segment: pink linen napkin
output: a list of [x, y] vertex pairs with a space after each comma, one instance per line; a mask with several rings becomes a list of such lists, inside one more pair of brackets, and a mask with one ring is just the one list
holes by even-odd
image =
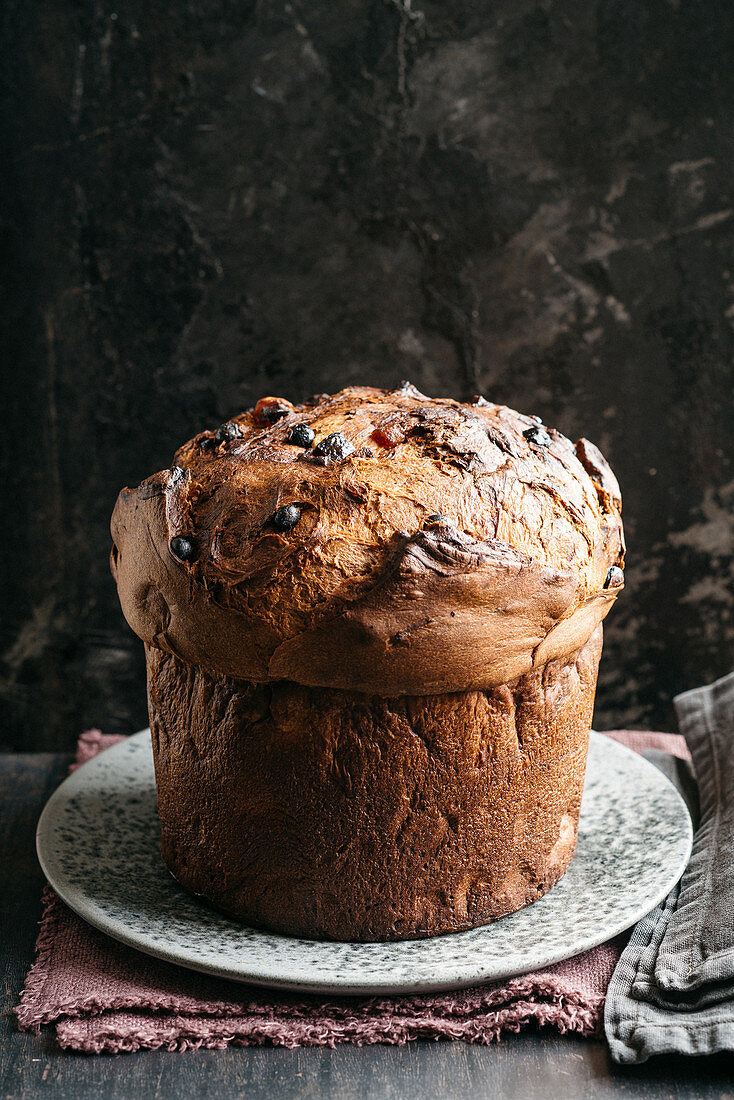
[[[620, 937], [567, 961], [506, 981], [459, 991], [407, 996], [362, 998], [310, 996], [257, 989], [205, 976], [150, 958], [103, 936], [69, 910], [50, 887], [45, 887], [35, 962], [28, 975], [17, 1012], [21, 1029], [39, 1032], [43, 1025], [53, 1025], [60, 1046], [89, 1053], [158, 1049], [224, 1048], [229, 1045], [333, 1046], [340, 1042], [401, 1044], [415, 1038], [452, 1039], [481, 1043], [496, 1041], [503, 1032], [515, 1032], [532, 1022], [587, 1036], [601, 1032], [605, 991], [627, 936]], [[638, 752], [654, 747], [688, 760], [684, 738], [676, 735], [638, 731], [614, 731], [608, 735]], [[93, 730], [80, 736], [75, 768], [122, 739]]]

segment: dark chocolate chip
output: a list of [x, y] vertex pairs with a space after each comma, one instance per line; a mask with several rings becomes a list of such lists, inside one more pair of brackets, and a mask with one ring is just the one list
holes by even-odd
[[289, 443], [306, 448], [310, 447], [314, 440], [315, 436], [314, 432], [306, 423], [299, 423], [292, 426], [289, 431], [287, 439]]
[[206, 436], [198, 441], [198, 446], [201, 452], [205, 452], [214, 449], [216, 445], [214, 438], [210, 436]]
[[549, 447], [551, 443], [550, 437], [544, 427], [537, 423], [532, 425], [523, 432], [524, 437], [531, 443], [541, 447]]
[[444, 526], [450, 523], [448, 517], [443, 514], [431, 514], [424, 520], [424, 527]]
[[197, 555], [196, 547], [193, 540], [184, 536], [176, 536], [170, 540], [170, 550], [174, 557], [181, 561], [192, 561], [196, 559]]
[[350, 455], [355, 449], [354, 445], [340, 433], [336, 432], [331, 434], [320, 441], [313, 449], [313, 455], [318, 458], [323, 459], [328, 463], [341, 460]]
[[257, 403], [254, 410], [255, 419], [262, 424], [269, 426], [286, 416], [291, 412], [292, 406], [283, 400], [276, 398], [261, 398]]
[[607, 589], [611, 587], [617, 587], [624, 583], [624, 575], [622, 570], [617, 566], [611, 566], [608, 571], [602, 588]]
[[297, 524], [301, 517], [301, 510], [296, 504], [288, 504], [277, 509], [272, 518], [273, 525], [277, 530], [284, 531], [290, 530]]
[[224, 442], [230, 441], [241, 436], [242, 432], [238, 424], [231, 422], [226, 422], [217, 429], [214, 435], [215, 443], [218, 445]]

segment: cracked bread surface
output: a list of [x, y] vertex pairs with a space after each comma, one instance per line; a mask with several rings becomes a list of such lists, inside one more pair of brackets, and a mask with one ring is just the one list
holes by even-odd
[[[355, 387], [298, 407], [275, 397], [280, 418], [269, 424], [253, 409], [228, 422], [238, 434], [217, 444], [213, 432], [201, 433], [177, 451], [173, 467], [120, 494], [112, 518], [112, 568], [127, 621], [143, 640], [213, 672], [258, 682], [288, 679], [305, 684], [398, 695], [478, 689], [507, 682], [553, 659], [570, 657], [589, 638], [621, 590], [624, 554], [619, 487], [601, 453], [586, 439], [573, 444], [553, 428], [543, 429], [547, 445], [533, 443], [536, 419], [497, 405], [429, 399], [407, 386], [392, 392]], [[320, 460], [317, 445], [337, 435], [352, 448], [343, 458]], [[279, 509], [295, 505], [300, 518], [290, 530], [278, 530], [273, 519]], [[295, 425], [307, 425], [315, 435], [314, 447], [304, 448], [287, 441]], [[191, 546], [192, 558], [179, 561], [172, 549], [182, 539]]]

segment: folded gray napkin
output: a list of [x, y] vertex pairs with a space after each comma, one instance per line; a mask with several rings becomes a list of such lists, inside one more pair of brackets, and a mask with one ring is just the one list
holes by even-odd
[[613, 1059], [623, 1063], [644, 1062], [651, 1056], [664, 1053], [705, 1054], [734, 1050], [734, 672], [711, 685], [687, 692], [674, 699], [679, 722], [691, 754], [698, 787], [699, 808], [695, 805], [691, 775], [687, 775], [685, 762], [675, 761], [665, 769], [677, 768], [672, 778], [689, 802], [696, 827], [691, 858], [680, 882], [664, 901], [637, 925], [619, 961], [606, 994], [605, 1029]]

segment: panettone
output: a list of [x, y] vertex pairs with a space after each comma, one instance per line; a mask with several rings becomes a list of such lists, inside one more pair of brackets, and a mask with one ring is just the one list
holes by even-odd
[[270, 396], [220, 427], [198, 435], [176, 453], [172, 467], [119, 494], [112, 521], [112, 565], [125, 617], [146, 644], [150, 710], [164, 861], [181, 884], [247, 923], [301, 936], [350, 940], [389, 940], [456, 931], [495, 919], [537, 899], [563, 874], [573, 854], [604, 618], [622, 586], [624, 550], [619, 485], [598, 449], [584, 439], [575, 444], [534, 418], [478, 398], [471, 404], [428, 398], [407, 383], [392, 392], [353, 387], [299, 406]]

